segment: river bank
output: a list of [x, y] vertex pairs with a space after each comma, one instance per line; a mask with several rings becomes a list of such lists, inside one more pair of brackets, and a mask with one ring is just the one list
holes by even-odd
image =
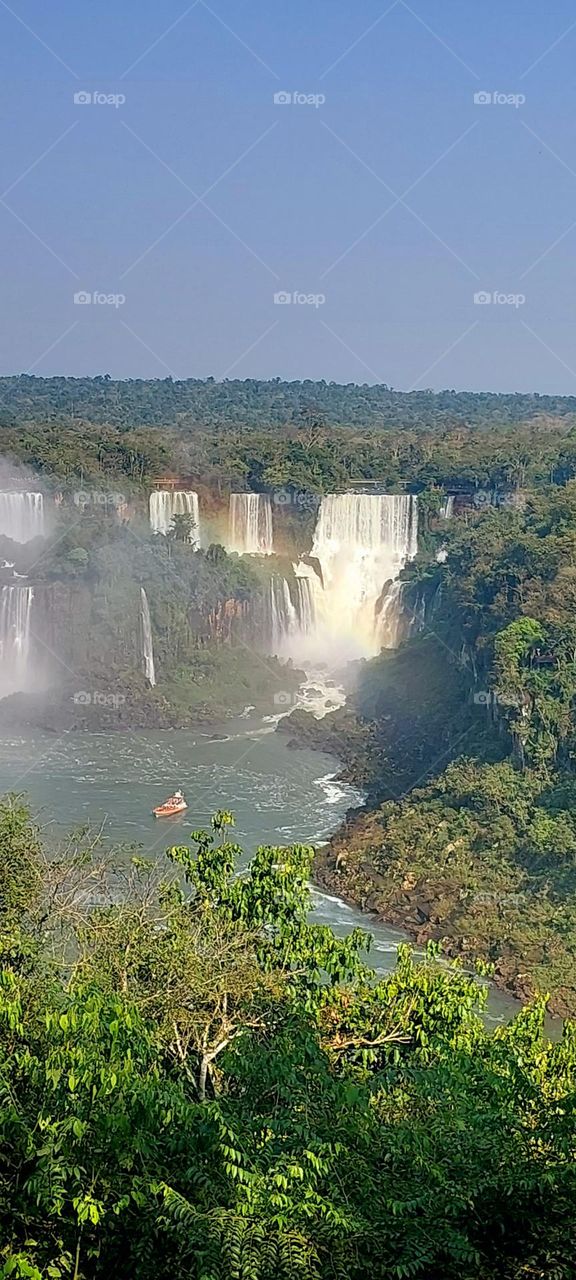
[[[366, 917], [366, 927], [369, 931], [374, 925], [395, 928], [408, 936], [418, 948], [424, 948], [429, 941], [439, 941], [447, 958], [459, 959], [471, 970], [477, 958], [489, 964], [489, 956], [482, 955], [482, 945], [474, 946], [474, 939], [460, 939], [447, 933], [447, 919], [441, 915], [441, 899], [428, 892], [424, 886], [401, 882], [396, 898], [379, 898], [380, 876], [365, 860], [355, 874], [349, 866], [338, 864], [339, 848], [346, 843], [346, 820], [340, 831], [323, 847], [317, 850], [314, 867], [314, 882], [321, 890], [334, 894], [350, 905], [360, 910]], [[536, 992], [527, 973], [519, 973], [516, 961], [502, 957], [495, 965], [489, 980], [503, 994], [521, 1003], [526, 1003]], [[570, 1016], [571, 1008], [560, 996], [553, 996], [550, 1001], [550, 1012], [562, 1017]]]
[[[447, 956], [460, 959], [469, 970], [479, 961], [490, 966], [492, 982], [504, 995], [525, 1003], [539, 990], [552, 991], [549, 1006], [553, 1014], [572, 1018], [576, 1010], [576, 992], [570, 979], [569, 957], [558, 960], [558, 940], [552, 924], [543, 923], [536, 910], [542, 905], [505, 882], [502, 868], [458, 857], [460, 840], [452, 841], [440, 811], [433, 827], [439, 843], [429, 857], [419, 856], [431, 837], [429, 828], [416, 829], [408, 839], [398, 839], [407, 816], [397, 796], [381, 806], [365, 795], [362, 805], [348, 811], [342, 825], [316, 853], [314, 881], [324, 891], [334, 894], [364, 912], [369, 929], [374, 923], [400, 929], [419, 947], [438, 940]], [[371, 787], [373, 764], [370, 727], [360, 724], [351, 707], [344, 707], [334, 715], [315, 722], [299, 711], [279, 725], [280, 732], [287, 735], [289, 750], [328, 750], [343, 763], [336, 779], [349, 785]], [[549, 982], [553, 959], [566, 978]], [[412, 816], [418, 814], [418, 800], [412, 806]], [[410, 854], [410, 839], [416, 841]], [[387, 823], [398, 824], [389, 831]]]
[[198, 649], [194, 661], [164, 677], [160, 668], [157, 685], [151, 687], [142, 673], [126, 670], [116, 670], [101, 663], [88, 670], [81, 668], [56, 686], [32, 692], [14, 693], [0, 700], [0, 732], [35, 729], [52, 733], [77, 732], [101, 732], [209, 728], [238, 717], [248, 706], [263, 717], [294, 706], [297, 700], [297, 691], [305, 681], [305, 673], [272, 657], [261, 658], [246, 647], [231, 647]]

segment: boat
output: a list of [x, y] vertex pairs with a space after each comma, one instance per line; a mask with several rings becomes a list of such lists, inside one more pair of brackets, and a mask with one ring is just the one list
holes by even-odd
[[182, 812], [186, 810], [188, 806], [181, 791], [177, 791], [159, 806], [153, 808], [153, 813], [155, 817], [171, 816]]

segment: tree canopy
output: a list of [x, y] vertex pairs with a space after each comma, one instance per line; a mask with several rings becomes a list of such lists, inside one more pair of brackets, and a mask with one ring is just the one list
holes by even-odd
[[[171, 850], [172, 873], [136, 857], [119, 890], [109, 861], [105, 868], [80, 845], [63, 859], [45, 857], [22, 803], [9, 798], [0, 809], [0, 849], [7, 868], [0, 917], [0, 1211], [2, 1230], [0, 1275], [41, 1280], [119, 1278], [186, 1280], [404, 1279], [570, 1277], [575, 1186], [575, 1029], [567, 1024], [562, 1042], [552, 1046], [542, 1035], [543, 1004], [525, 1010], [508, 1026], [490, 1032], [482, 1020], [483, 989], [457, 967], [441, 965], [434, 947], [421, 962], [401, 946], [395, 972], [379, 981], [365, 964], [363, 934], [338, 939], [328, 927], [310, 923], [308, 881], [313, 851], [303, 846], [258, 849], [246, 875], [236, 876], [237, 847], [229, 838], [232, 815], [215, 814], [210, 832], [192, 832], [190, 845]], [[25, 846], [33, 876], [21, 880], [16, 854]]]

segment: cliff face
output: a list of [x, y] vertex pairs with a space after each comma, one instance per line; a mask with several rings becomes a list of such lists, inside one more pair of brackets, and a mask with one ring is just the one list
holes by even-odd
[[[84, 583], [40, 583], [34, 587], [32, 642], [34, 661], [45, 669], [50, 682], [57, 683], [59, 674], [105, 669], [109, 672], [116, 670], [142, 670], [142, 642], [139, 589], [122, 593], [121, 602], [113, 590], [91, 589]], [[202, 609], [192, 601], [182, 603], [179, 616], [154, 617], [154, 597], [150, 601], [155, 645], [161, 653], [165, 670], [186, 660], [186, 656], [207, 645], [217, 647], [254, 639], [257, 631], [258, 609], [252, 602], [235, 599], [223, 600], [211, 609]]]
[[[111, 576], [108, 584], [70, 581], [11, 583], [0, 616], [7, 679], [0, 695], [0, 725], [35, 725], [59, 731], [70, 728], [168, 728], [225, 718], [238, 713], [249, 703], [273, 711], [273, 693], [287, 685], [273, 661], [255, 664], [252, 651], [262, 628], [260, 593], [254, 592], [247, 598], [212, 598], [202, 605], [183, 590], [172, 590], [170, 597], [150, 586], [146, 594], [147, 612], [145, 629], [140, 584]], [[149, 683], [150, 659], [155, 670], [156, 685]]]
[[127, 601], [124, 614], [107, 609], [106, 595], [81, 583], [41, 583], [34, 587], [33, 622], [33, 645], [39, 658], [48, 668], [55, 683], [68, 672], [82, 672], [105, 665], [110, 672], [119, 665], [140, 665], [137, 601]]
[[255, 623], [255, 611], [249, 602], [232, 599], [222, 602], [208, 614], [206, 621], [208, 633], [208, 639], [216, 645], [229, 644], [234, 640], [247, 640], [254, 637]]

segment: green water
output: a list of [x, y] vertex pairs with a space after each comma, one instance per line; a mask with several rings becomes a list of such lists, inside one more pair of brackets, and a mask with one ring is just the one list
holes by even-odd
[[[88, 823], [116, 845], [135, 846], [160, 857], [168, 845], [185, 842], [189, 830], [206, 826], [217, 808], [231, 809], [237, 819], [234, 836], [249, 855], [260, 843], [320, 842], [336, 830], [348, 807], [360, 801], [357, 791], [333, 781], [339, 762], [324, 754], [307, 750], [289, 751], [285, 736], [274, 732], [275, 725], [241, 718], [218, 729], [113, 733], [67, 733], [62, 736], [36, 732], [0, 738], [0, 794], [12, 791], [24, 794], [47, 839], [56, 841], [62, 832]], [[394, 967], [396, 949], [403, 936], [399, 931], [374, 924], [366, 916], [332, 896], [314, 890], [315, 918], [344, 934], [357, 925], [372, 932], [371, 963], [381, 972]], [[186, 813], [156, 821], [151, 811], [179, 786], [189, 802]], [[499, 1021], [509, 1017], [518, 1005], [506, 996], [492, 992], [489, 1017]]]

